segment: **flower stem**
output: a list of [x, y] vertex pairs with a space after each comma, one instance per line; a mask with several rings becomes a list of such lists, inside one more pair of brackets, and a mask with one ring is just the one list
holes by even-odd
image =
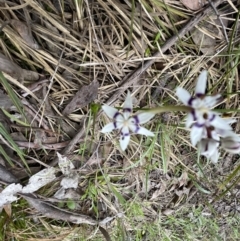
[[191, 112], [192, 108], [187, 106], [160, 106], [162, 107], [158, 107], [149, 109], [141, 109], [141, 111], [154, 113], [154, 114], [166, 112], [179, 111], [187, 112]]

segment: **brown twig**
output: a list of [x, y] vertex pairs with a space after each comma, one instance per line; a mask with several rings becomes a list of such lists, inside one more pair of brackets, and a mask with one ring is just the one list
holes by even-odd
[[56, 143], [49, 144], [43, 143], [41, 145], [36, 143], [31, 142], [19, 141], [15, 141], [16, 144], [20, 147], [31, 148], [36, 149], [40, 149], [40, 148], [42, 149], [57, 150], [62, 148], [68, 145], [69, 141], [67, 141]]
[[223, 31], [226, 42], [229, 43], [228, 35], [227, 34], [226, 29], [220, 16], [216, 8], [213, 4], [211, 0], [208, 0], [209, 3], [213, 9], [216, 15], [222, 26], [222, 31]]
[[[160, 50], [154, 54], [152, 59], [147, 61], [137, 69], [128, 75], [119, 83], [119, 87], [121, 87], [114, 93], [112, 95], [108, 100], [106, 104], [109, 105], [113, 104], [126, 89], [130, 86], [137, 83], [141, 74], [142, 74], [155, 62], [156, 58], [160, 56], [165, 52], [171, 47], [189, 31], [209, 14], [212, 10], [212, 6], [208, 5], [200, 12], [190, 19], [186, 24], [177, 34], [173, 36], [169, 39], [166, 42], [161, 48], [161, 50]], [[84, 120], [80, 126], [81, 126], [79, 131], [76, 135], [69, 143], [64, 149], [61, 153], [64, 155], [69, 154], [74, 147], [77, 143], [79, 139], [83, 137], [86, 133], [85, 129], [84, 128], [84, 122], [87, 120]], [[212, 3], [215, 8], [221, 4], [223, 0], [217, 0], [213, 2]], [[52, 166], [56, 165], [58, 161], [57, 157], [49, 164]]]

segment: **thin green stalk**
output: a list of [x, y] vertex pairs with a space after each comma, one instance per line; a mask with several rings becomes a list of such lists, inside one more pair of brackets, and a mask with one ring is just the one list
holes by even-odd
[[175, 105], [177, 106], [164, 106], [148, 109], [140, 109], [145, 112], [150, 112], [155, 114], [167, 112], [178, 111], [191, 112], [192, 108], [187, 106], [179, 106]]

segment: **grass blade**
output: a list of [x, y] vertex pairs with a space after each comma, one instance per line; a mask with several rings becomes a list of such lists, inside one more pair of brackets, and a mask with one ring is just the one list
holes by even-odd
[[13, 89], [6, 79], [2, 73], [1, 71], [0, 73], [0, 81], [1, 83], [5, 88], [10, 98], [20, 114], [24, 117], [25, 117], [24, 110], [23, 112], [23, 107], [21, 102], [17, 96], [14, 92]]
[[23, 152], [16, 144], [5, 128], [1, 122], [0, 124], [0, 133], [10, 145], [14, 151], [16, 151], [19, 157], [20, 157], [24, 164], [27, 168], [29, 172], [31, 172], [26, 161], [24, 157], [24, 153]]

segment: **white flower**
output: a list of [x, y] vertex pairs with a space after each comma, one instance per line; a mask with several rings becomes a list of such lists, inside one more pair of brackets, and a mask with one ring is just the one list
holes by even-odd
[[218, 104], [221, 98], [221, 95], [209, 96], [205, 96], [205, 91], [207, 83], [207, 71], [203, 70], [198, 78], [194, 96], [191, 96], [188, 91], [180, 87], [177, 88], [176, 94], [181, 101], [187, 106], [191, 107], [192, 111], [188, 114], [186, 123], [186, 127], [191, 128], [191, 132], [190, 136], [193, 147], [202, 139], [213, 139], [219, 142], [219, 135], [223, 137], [227, 136], [232, 131], [232, 127], [229, 124], [233, 123], [233, 119], [223, 120], [219, 114], [210, 110], [217, 104]]
[[198, 143], [198, 149], [200, 152], [200, 154], [208, 158], [212, 162], [216, 164], [219, 158], [219, 154], [220, 155], [218, 150], [220, 143], [220, 142], [213, 139], [203, 139], [199, 142]]
[[226, 137], [221, 139], [221, 147], [225, 149], [227, 151], [234, 154], [239, 154], [240, 152], [240, 136], [234, 133], [230, 136], [228, 136]]
[[117, 109], [110, 106], [105, 105], [103, 106], [102, 107], [104, 111], [109, 118], [113, 119], [113, 122], [109, 123], [110, 124], [105, 125], [101, 131], [102, 133], [106, 133], [110, 132], [114, 130], [120, 130], [120, 145], [122, 150], [124, 151], [127, 147], [129, 143], [130, 139], [130, 130], [134, 133], [140, 134], [148, 136], [154, 136], [154, 134], [150, 131], [145, 128], [140, 126], [140, 124], [143, 124], [150, 120], [155, 114], [148, 112], [142, 112], [138, 114], [132, 115], [132, 98], [130, 94], [130, 92], [128, 92], [126, 99], [124, 103], [122, 113], [120, 113]]
[[198, 149], [200, 152], [200, 154], [205, 156], [211, 160], [211, 162], [216, 163], [217, 163], [220, 154], [219, 153], [219, 147], [223, 148], [224, 149], [228, 152], [235, 154], [239, 154], [240, 152], [240, 136], [232, 132], [226, 137], [221, 137], [219, 141], [212, 139], [201, 139], [201, 140], [198, 144]]

